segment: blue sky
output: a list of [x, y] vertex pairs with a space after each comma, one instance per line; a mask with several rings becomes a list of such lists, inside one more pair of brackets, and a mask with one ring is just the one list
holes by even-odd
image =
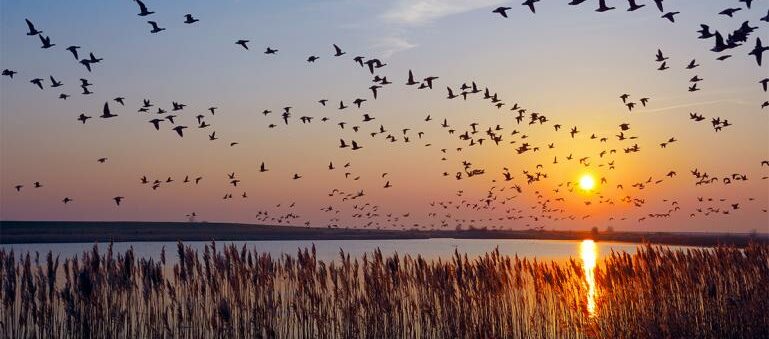
[[[769, 159], [769, 119], [759, 106], [768, 97], [757, 82], [769, 74], [747, 54], [756, 36], [766, 36], [766, 23], [757, 20], [766, 14], [767, 1], [754, 1], [752, 10], [738, 11], [733, 20], [717, 13], [727, 7], [743, 7], [738, 1], [665, 1], [666, 9], [681, 11], [673, 24], [662, 18], [651, 2], [637, 12], [625, 12], [625, 1], [608, 1], [619, 9], [597, 14], [592, 0], [573, 7], [558, 1], [537, 2], [537, 15], [516, 3], [501, 1], [166, 1], [145, 1], [155, 14], [141, 18], [133, 1], [3, 1], [0, 10], [0, 67], [19, 71], [16, 79], [0, 78], [1, 210], [2, 219], [179, 220], [192, 209], [208, 220], [254, 222], [254, 210], [287, 211], [274, 205], [296, 201], [301, 219], [323, 226], [332, 218], [318, 208], [332, 204], [341, 209], [341, 223], [356, 226], [350, 204], [328, 199], [327, 194], [334, 187], [370, 191], [366, 201], [395, 213], [414, 212], [409, 223], [440, 224], [441, 220], [426, 216], [429, 202], [454, 199], [457, 190], [467, 191], [467, 199], [481, 199], [507, 166], [520, 181], [522, 171], [572, 152], [595, 158], [601, 146], [544, 128], [524, 130], [534, 145], [558, 144], [557, 152], [515, 157], [510, 147], [477, 147], [445, 156], [437, 150], [464, 146], [438, 126], [423, 123], [425, 115], [448, 119], [462, 132], [473, 121], [484, 127], [502, 124], [507, 131], [517, 128], [510, 112], [501, 112], [482, 100], [447, 101], [445, 88], [474, 80], [495, 90], [510, 106], [515, 102], [566, 126], [578, 126], [586, 133], [613, 136], [619, 123], [630, 122], [644, 150], [637, 156], [617, 155], [618, 170], [567, 164], [546, 169], [551, 178], [514, 199], [523, 211], [537, 204], [537, 194], [579, 177], [586, 169], [611, 181], [592, 196], [570, 196], [564, 209], [579, 220], [511, 222], [504, 227], [582, 228], [610, 224], [609, 218], [629, 217], [614, 228], [743, 231], [766, 226], [769, 188], [759, 161]], [[222, 141], [212, 145], [203, 132], [190, 128], [184, 140], [165, 130], [159, 134], [136, 111], [144, 97], [166, 107], [175, 100], [190, 105], [180, 120], [193, 127], [195, 115], [214, 105], [221, 110], [209, 119]], [[696, 31], [702, 22], [727, 33], [746, 20], [759, 29], [725, 61], [715, 61], [711, 40], [698, 40]], [[674, 168], [680, 176], [657, 187], [631, 193], [650, 202], [641, 209], [597, 204], [607, 198], [617, 201], [627, 194], [608, 187], [663, 175]], [[371, 75], [351, 60], [356, 55], [379, 58], [388, 64], [383, 71], [395, 84], [381, 91], [378, 101], [370, 97]], [[689, 218], [689, 212], [703, 207], [695, 197], [712, 196], [749, 206], [727, 216]], [[138, 176], [182, 178], [197, 173], [205, 177], [206, 185], [195, 189], [170, 185], [156, 192], [137, 184]], [[395, 131], [406, 128], [423, 131], [428, 138], [419, 144], [388, 143], [366, 135], [381, 124]], [[728, 186], [695, 187], [689, 171], [695, 167], [719, 177], [746, 172], [752, 180]], [[80, 112], [97, 116], [104, 102], [116, 96], [126, 96], [127, 107], [112, 106], [121, 116], [109, 121], [90, 120], [84, 127], [74, 120]], [[443, 171], [455, 172], [462, 159], [484, 166], [490, 174], [482, 178], [455, 182], [440, 176]], [[227, 192], [241, 194], [220, 177], [234, 170], [240, 173], [251, 198], [227, 204], [220, 199]], [[87, 73], [64, 48], [75, 44], [105, 60]], [[426, 93], [402, 85], [410, 68], [420, 77], [439, 75], [436, 88]], [[690, 111], [728, 119], [735, 125], [717, 134], [706, 123], [695, 124], [687, 118]], [[51, 88], [41, 91], [27, 81], [50, 75], [64, 82], [63, 91], [73, 96], [64, 103]], [[349, 102], [360, 96], [369, 99], [362, 110], [338, 111], [317, 105], [319, 98]], [[636, 222], [643, 215], [666, 210], [671, 199], [686, 204], [680, 215], [663, 221]], [[297, 115], [317, 116], [314, 124], [281, 126], [278, 114], [283, 106], [292, 106]], [[328, 162], [353, 162], [353, 174], [363, 178], [355, 183], [323, 171]], [[25, 36], [27, 17], [58, 45], [48, 50], [41, 49], [38, 38]], [[617, 96], [652, 97], [650, 106], [628, 113]], [[359, 134], [318, 123], [320, 116], [363, 126]], [[361, 141], [365, 149], [355, 154], [337, 148], [339, 137]], [[17, 195], [13, 186], [41, 180], [47, 190]], [[444, 219], [480, 219], [500, 212], [463, 211]], [[659, 72], [653, 57], [659, 47], [668, 57], [669, 71]], [[83, 76], [94, 84], [95, 95], [80, 96], [77, 82]], [[686, 92], [691, 76], [704, 78], [699, 93]], [[268, 179], [252, 171], [263, 160], [273, 168]], [[490, 11], [500, 5], [512, 6], [507, 20]], [[656, 145], [673, 135], [681, 142], [661, 151]], [[126, 195], [126, 205], [116, 210], [109, 199], [118, 194]], [[394, 188], [382, 191], [381, 172], [389, 172]], [[146, 20], [156, 20], [166, 31], [151, 35]], [[358, 118], [365, 112], [378, 117], [373, 125], [362, 125]], [[333, 58], [333, 42], [348, 52], [344, 57]], [[695, 72], [683, 69], [692, 58], [702, 64]], [[188, 12], [201, 21], [190, 26], [181, 21]], [[248, 52], [233, 43], [238, 39], [250, 39]], [[300, 185], [288, 177], [297, 171], [306, 175]], [[73, 196], [78, 204], [61, 206], [63, 196]], [[267, 46], [280, 49], [275, 57], [261, 53]], [[111, 159], [104, 167], [93, 164], [100, 155]], [[277, 112], [267, 118], [258, 113], [266, 108]], [[313, 65], [304, 61], [309, 55], [321, 56]], [[231, 140], [241, 143], [233, 149], [222, 145]], [[587, 199], [596, 203], [587, 207], [580, 202]]]

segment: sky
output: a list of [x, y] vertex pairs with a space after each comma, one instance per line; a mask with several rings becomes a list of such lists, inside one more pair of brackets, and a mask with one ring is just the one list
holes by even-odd
[[[760, 67], [749, 53], [758, 37], [767, 37], [767, 22], [758, 20], [769, 10], [769, 1], [757, 0], [731, 18], [717, 13], [728, 7], [745, 7], [738, 1], [664, 1], [666, 11], [678, 11], [674, 24], [664, 19], [651, 1], [635, 12], [626, 12], [626, 1], [606, 1], [618, 9], [598, 14], [596, 0], [570, 7], [565, 1], [539, 1], [534, 14], [516, 2], [483, 0], [343, 1], [144, 1], [153, 14], [142, 18], [134, 1], [0, 1], [0, 68], [19, 72], [12, 78], [0, 77], [0, 220], [95, 220], [184, 221], [194, 211], [197, 221], [258, 223], [342, 227], [448, 229], [459, 227], [574, 229], [612, 226], [615, 230], [670, 231], [769, 232], [769, 167], [760, 164], [769, 158], [769, 110], [760, 107], [769, 97], [758, 82], [769, 76], [767, 61]], [[697, 39], [700, 23], [727, 34], [747, 20], [757, 28], [743, 45], [719, 54], [711, 52], [714, 39]], [[474, 82], [496, 94], [506, 104], [499, 110], [479, 94], [447, 100], [447, 85], [458, 95], [461, 84]], [[169, 112], [173, 101], [188, 105], [176, 114], [176, 124], [188, 126], [181, 139], [166, 120], [157, 132], [147, 120], [167, 116], [154, 113], [159, 107]], [[387, 65], [375, 71], [392, 82], [371, 96], [372, 74], [352, 60], [356, 56], [379, 59]], [[103, 60], [89, 72], [64, 48], [77, 44], [81, 58], [91, 52]], [[607, 180], [590, 191], [568, 188], [586, 174]], [[38, 37], [27, 35], [26, 17], [56, 45], [44, 50]], [[410, 69], [418, 80], [437, 75], [432, 90], [405, 85]], [[477, 122], [482, 146], [457, 138]], [[463, 160], [485, 173], [456, 180], [455, 173], [464, 171]], [[696, 185], [695, 169], [719, 179], [718, 183]], [[496, 146], [483, 131], [500, 125], [502, 141]], [[621, 123], [628, 123], [634, 140], [617, 140]], [[710, 118], [726, 119], [732, 124], [715, 133]], [[548, 117], [544, 124], [527, 124], [532, 111]], [[656, 51], [662, 49], [669, 69], [659, 72]], [[90, 96], [80, 94], [80, 77], [92, 83]], [[117, 118], [98, 119], [106, 101]], [[362, 145], [362, 149], [339, 148], [339, 138]], [[630, 112], [618, 96], [626, 93], [637, 106]], [[515, 103], [526, 110], [524, 123], [516, 123]], [[157, 189], [139, 181], [142, 176], [163, 181]], [[490, 11], [499, 6], [509, 6], [508, 19]], [[695, 93], [687, 90], [694, 75], [702, 78]], [[148, 113], [137, 112], [145, 98], [154, 105]], [[749, 178], [724, 184], [722, 178], [741, 174]], [[152, 35], [148, 19], [167, 29]], [[280, 118], [285, 106], [292, 106], [288, 125]], [[524, 172], [542, 174], [539, 181], [528, 183]], [[522, 142], [540, 149], [517, 154]], [[203, 178], [198, 185], [182, 182], [185, 176]], [[700, 123], [688, 118], [693, 111], [708, 118]], [[197, 114], [212, 126], [197, 129]], [[337, 44], [346, 54], [335, 58], [332, 44]], [[28, 81], [45, 78], [43, 91]], [[83, 124], [75, 119], [82, 113], [94, 117]], [[351, 103], [355, 98], [367, 99], [359, 110]], [[247, 51], [234, 43], [239, 39], [249, 40]], [[233, 188], [227, 175], [234, 172], [239, 184]], [[64, 83], [51, 89], [49, 75]], [[184, 24], [188, 12], [201, 21]], [[267, 47], [279, 50], [274, 56], [262, 53]], [[311, 123], [301, 124], [300, 116], [314, 117]], [[576, 126], [580, 132], [572, 139], [568, 130]], [[692, 58], [701, 66], [684, 69]], [[720, 62], [715, 58], [726, 53], [734, 56]], [[677, 140], [663, 148], [658, 145], [673, 137]], [[125, 107], [111, 100], [125, 96]], [[640, 152], [623, 152], [637, 143]], [[125, 197], [118, 207], [112, 199], [117, 196]], [[311, 55], [321, 57], [311, 64], [305, 60]], [[651, 98], [644, 108], [637, 100]], [[376, 119], [364, 123], [363, 113]], [[505, 182], [505, 167], [513, 179]], [[259, 172], [262, 161], [270, 171]], [[337, 110], [340, 101], [351, 107]], [[206, 110], [218, 106], [214, 116]], [[352, 199], [361, 189], [366, 195]]]

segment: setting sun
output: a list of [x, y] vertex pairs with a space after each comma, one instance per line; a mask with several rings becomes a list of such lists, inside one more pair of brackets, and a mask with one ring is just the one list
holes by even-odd
[[592, 190], [595, 186], [595, 182], [594, 178], [590, 175], [589, 174], [585, 174], [580, 178], [579, 182], [579, 186], [582, 190], [587, 191], [588, 191]]

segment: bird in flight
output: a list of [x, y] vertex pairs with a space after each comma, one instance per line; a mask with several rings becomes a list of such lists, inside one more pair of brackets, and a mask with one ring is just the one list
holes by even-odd
[[30, 83], [37, 85], [42, 91], [44, 89], [42, 83], [43, 79], [39, 78], [35, 78], [35, 79], [30, 80]]
[[719, 14], [728, 16], [731, 18], [735, 12], [739, 11], [743, 8], [728, 8], [718, 13]]
[[34, 25], [29, 19], [25, 19], [29, 31], [25, 34], [27, 35], [30, 36], [34, 36], [43, 33], [43, 31], [37, 30]]
[[152, 33], [158, 33], [166, 29], [167, 28], [163, 28], [159, 27], [155, 21], [148, 21], [146, 22], [152, 26], [151, 34]]
[[335, 44], [333, 44], [334, 50], [335, 48], [335, 52], [334, 56], [337, 57], [341, 56], [347, 53], [345, 52], [343, 52], [339, 46]]
[[77, 120], [83, 122], [81, 123], [85, 124], [87, 120], [91, 118], [91, 116], [87, 116], [87, 115], [81, 113], [77, 119]]
[[250, 40], [245, 40], [242, 39], [237, 41], [236, 40], [235, 44], [241, 45], [241, 46], [247, 50], [248, 50], [248, 48], [247, 44], [249, 41]]
[[194, 17], [190, 14], [186, 14], [184, 23], [187, 24], [191, 24], [199, 21], [199, 19], [193, 18]]
[[603, 12], [615, 9], [615, 7], [610, 7], [606, 5], [606, 0], [599, 0], [599, 8], [594, 11], [599, 12]]
[[756, 42], [755, 47], [747, 54], [749, 55], [753, 55], [755, 58], [758, 65], [761, 66], [762, 62], [762, 56], [763, 52], [769, 50], [769, 46], [762, 46], [762, 44], [760, 38], [756, 38]]
[[103, 112], [100, 118], [110, 118], [115, 117], [118, 115], [116, 114], [112, 114], [109, 107], [108, 102], [105, 102], [103, 109]]
[[674, 15], [676, 15], [680, 13], [681, 12], [674, 11], [676, 12], [670, 12], [666, 13], [660, 17], [667, 19], [672, 23], [674, 23], [675, 22]]
[[178, 125], [180, 126], [175, 126], [172, 130], [176, 131], [177, 134], [181, 137], [183, 137], [183, 133], [182, 131], [188, 127], [186, 126]]
[[508, 18], [507, 11], [513, 8], [509, 7], [498, 7], [491, 12], [495, 13], [499, 13], [502, 17], [507, 18]]
[[645, 6], [645, 4], [638, 5], [636, 2], [636, 0], [628, 0], [629, 6], [630, 6], [627, 11], [634, 11], [639, 9]]
[[113, 199], [118, 207], [119, 205], [120, 207], [121, 201], [125, 198], [121, 196], [117, 196], [113, 198]]
[[153, 12], [148, 10], [144, 3], [140, 0], [136, 0], [134, 1], [138, 4], [140, 11], [141, 12], [137, 14], [140, 16], [145, 16], [150, 15], [155, 13]]
[[73, 55], [75, 59], [75, 60], [79, 60], [79, 58], [77, 50], [78, 49], [82, 47], [73, 45], [66, 48], [66, 50], [70, 51]]
[[537, 2], [541, 1], [539, 0], [527, 0], [521, 4], [524, 6], [528, 6], [532, 13], [536, 13], [534, 4]]
[[50, 48], [56, 45], [57, 44], [52, 44], [50, 41], [50, 37], [41, 35], [38, 35], [38, 36], [42, 44], [41, 48], [46, 49]]

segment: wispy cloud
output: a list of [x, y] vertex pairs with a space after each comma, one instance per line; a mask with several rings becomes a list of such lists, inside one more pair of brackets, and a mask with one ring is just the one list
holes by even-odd
[[500, 0], [399, 0], [393, 7], [387, 10], [382, 14], [382, 18], [388, 21], [396, 23], [412, 25], [418, 25], [428, 23], [446, 16], [457, 14], [481, 8], [488, 7], [507, 2]]
[[375, 40], [371, 47], [378, 51], [378, 55], [380, 55], [385, 58], [389, 58], [394, 54], [400, 52], [413, 48], [417, 46], [417, 44], [409, 42], [405, 38], [397, 36], [388, 36], [383, 38]]
[[653, 109], [644, 110], [641, 112], [645, 112], [649, 113], [666, 111], [681, 108], [685, 108], [689, 107], [709, 105], [722, 103], [726, 104], [743, 105], [748, 105], [748, 103], [742, 100], [733, 100], [728, 99], [724, 100], [718, 100], [695, 102], [674, 105]]

